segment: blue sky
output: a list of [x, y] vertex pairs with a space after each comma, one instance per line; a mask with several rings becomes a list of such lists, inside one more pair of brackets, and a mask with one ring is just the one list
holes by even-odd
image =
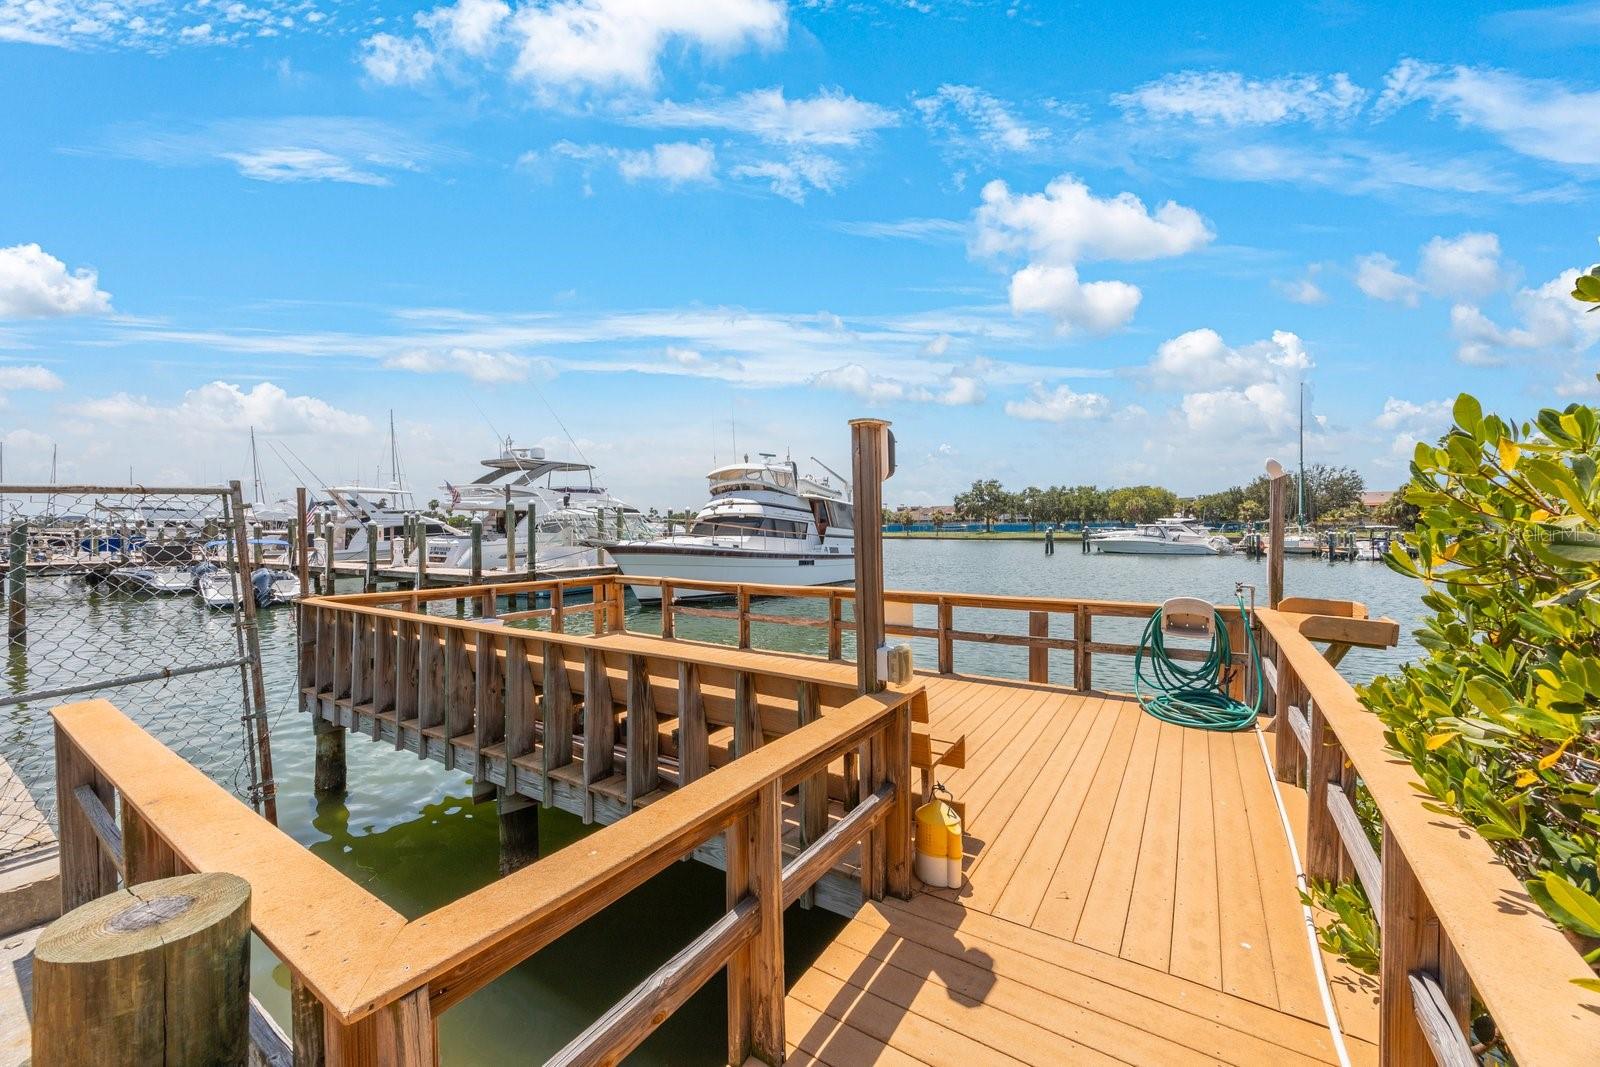
[[[1192, 493], [1249, 479], [1267, 455], [1292, 453], [1298, 383], [1309, 383], [1309, 457], [1357, 466], [1378, 487], [1402, 481], [1411, 441], [1440, 432], [1454, 393], [1469, 389], [1508, 415], [1594, 395], [1600, 321], [1566, 299], [1572, 271], [1600, 259], [1595, 193], [1600, 172], [1600, 3], [1536, 8], [1327, 2], [1300, 7], [741, 0], [467, 0], [439, 6], [309, 0], [159, 4], [135, 0], [0, 0], [0, 420], [8, 479], [42, 477], [57, 446], [62, 479], [212, 480], [245, 475], [248, 427], [330, 481], [376, 474], [392, 409], [406, 466], [419, 488], [467, 478], [500, 434], [596, 462], [606, 485], [647, 507], [697, 503], [711, 461], [765, 449], [844, 464], [849, 416], [893, 419], [903, 467], [885, 491], [892, 502], [937, 503], [978, 476], [1014, 484], [1159, 482]], [[294, 484], [273, 448], [262, 445], [270, 490]]]

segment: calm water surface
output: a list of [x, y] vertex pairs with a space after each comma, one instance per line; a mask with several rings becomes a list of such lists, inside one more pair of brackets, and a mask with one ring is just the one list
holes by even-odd
[[[311, 798], [312, 749], [310, 725], [294, 711], [294, 637], [291, 613], [275, 610], [262, 623], [281, 825], [285, 831], [404, 914], [420, 915], [497, 878], [497, 832], [493, 805], [472, 805], [467, 777], [352, 736], [347, 740], [349, 794], [342, 803], [317, 803]], [[558, 1049], [715, 918], [722, 909], [722, 874], [693, 862], [681, 863], [440, 1018], [442, 1060], [449, 1065], [539, 1062]], [[1070, 542], [1046, 559], [1041, 543], [912, 540], [885, 542], [887, 588], [1150, 601], [1183, 594], [1230, 602], [1237, 582], [1256, 585], [1265, 600], [1265, 566], [1241, 557], [1085, 556]], [[1402, 646], [1389, 652], [1352, 651], [1342, 667], [1347, 677], [1361, 681], [1416, 653], [1410, 633], [1420, 613], [1419, 586], [1377, 564], [1289, 559], [1286, 568], [1287, 594], [1356, 599], [1402, 623]], [[719, 977], [645, 1043], [630, 1062], [645, 1064], [723, 1063], [724, 987]], [[791, 978], [808, 964], [843, 920], [793, 908], [786, 916], [786, 952]], [[1026, 674], [1026, 649], [958, 644], [955, 663], [961, 671], [1007, 676]], [[282, 1022], [288, 1019], [287, 973], [261, 948], [255, 954], [255, 992]], [[821, 631], [757, 624], [752, 639], [759, 646], [821, 652], [826, 642]], [[575, 840], [587, 830], [571, 815], [544, 811], [540, 831], [546, 852]], [[1025, 623], [1003, 612], [957, 612], [958, 628], [1018, 632]], [[1097, 685], [1126, 689], [1132, 664], [1107, 657], [1095, 660]], [[729, 640], [733, 627], [718, 620], [682, 619], [680, 636]], [[1139, 620], [1098, 620], [1096, 639], [1137, 641]], [[645, 632], [659, 627], [659, 613], [629, 603], [628, 626]], [[817, 615], [810, 602], [768, 602], [762, 612]], [[918, 664], [934, 663], [931, 641], [913, 642]], [[1052, 662], [1053, 677], [1070, 678], [1069, 657], [1059, 653]]]

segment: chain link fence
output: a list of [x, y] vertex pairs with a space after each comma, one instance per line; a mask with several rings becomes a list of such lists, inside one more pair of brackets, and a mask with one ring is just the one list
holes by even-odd
[[241, 496], [236, 482], [231, 488], [174, 488], [0, 485], [0, 566], [4, 573], [6, 659], [0, 679], [0, 753], [9, 769], [0, 766], [0, 860], [49, 840], [56, 813], [52, 706], [93, 697], [109, 699], [147, 731], [260, 811], [273, 805], [260, 653], [256, 630], [257, 591], [248, 578], [254, 568], [280, 562], [263, 554], [282, 551], [271, 538], [247, 539]]

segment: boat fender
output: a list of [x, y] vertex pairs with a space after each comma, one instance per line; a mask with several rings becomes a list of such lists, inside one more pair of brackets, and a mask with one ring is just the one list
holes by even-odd
[[932, 888], [959, 888], [962, 883], [962, 822], [955, 809], [945, 800], [936, 798], [916, 809], [916, 847], [915, 872], [923, 883]]

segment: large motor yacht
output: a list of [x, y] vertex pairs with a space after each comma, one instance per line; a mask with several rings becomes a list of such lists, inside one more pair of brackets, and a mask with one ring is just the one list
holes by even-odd
[[1104, 553], [1189, 555], [1223, 555], [1233, 552], [1232, 544], [1224, 537], [1210, 533], [1193, 518], [1186, 516], [1171, 516], [1157, 519], [1154, 523], [1137, 525], [1134, 529], [1110, 531], [1092, 536], [1089, 543], [1096, 551]]
[[[793, 460], [777, 461], [775, 454], [763, 453], [758, 463], [744, 462], [717, 468], [708, 474], [710, 499], [697, 513], [687, 533], [648, 540], [618, 540], [606, 546], [623, 575], [725, 582], [810, 586], [849, 583], [854, 577], [853, 515], [848, 485], [835, 485], [828, 477], [802, 476]], [[660, 590], [654, 585], [630, 584], [635, 596], [642, 602], [660, 601]], [[678, 589], [675, 599], [722, 595], [714, 591]]]
[[[524, 568], [530, 521], [538, 525], [534, 537], [538, 571], [598, 567], [608, 563], [598, 542], [610, 538], [650, 536], [654, 531], [644, 521], [637, 508], [611, 495], [606, 488], [595, 484], [589, 463], [549, 458], [541, 448], [514, 447], [508, 437], [498, 456], [480, 461], [489, 470], [466, 485], [441, 487], [450, 495], [452, 509], [482, 514], [486, 530], [481, 542], [482, 566], [485, 570], [505, 569], [508, 556], [503, 513], [508, 502], [518, 516], [513, 533], [515, 557]], [[470, 567], [472, 551], [470, 537], [460, 540], [448, 537], [429, 540], [429, 565], [447, 567]]]

